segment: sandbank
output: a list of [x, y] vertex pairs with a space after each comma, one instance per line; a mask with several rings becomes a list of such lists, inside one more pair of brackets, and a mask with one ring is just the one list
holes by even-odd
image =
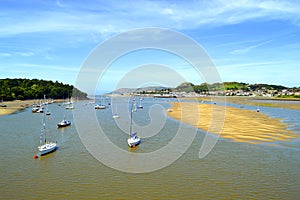
[[220, 135], [220, 137], [230, 139], [239, 142], [244, 142], [257, 144], [258, 143], [263, 143], [279, 141], [289, 141], [300, 136], [287, 128], [287, 124], [282, 123], [280, 118], [272, 118], [260, 112], [235, 108], [232, 107], [209, 104], [201, 104], [185, 102], [174, 102], [170, 108], [172, 112], [168, 112], [169, 116], [183, 122], [208, 132]]
[[28, 107], [34, 103], [34, 100], [26, 100], [24, 101], [16, 100], [14, 101], [7, 101], [2, 103], [6, 105], [6, 107], [0, 107], [0, 116], [2, 115], [6, 115], [14, 113], [20, 110], [24, 109]]

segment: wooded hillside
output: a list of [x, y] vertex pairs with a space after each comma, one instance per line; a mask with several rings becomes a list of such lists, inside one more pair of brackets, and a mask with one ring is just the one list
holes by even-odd
[[57, 80], [56, 82], [43, 80], [33, 79], [12, 79], [6, 78], [8, 79], [0, 79], [0, 99], [5, 101], [10, 100], [17, 100], [38, 99], [42, 99], [46, 94], [47, 98], [60, 99], [71, 97], [82, 99], [87, 99], [87, 94], [79, 90], [71, 85], [60, 83]]

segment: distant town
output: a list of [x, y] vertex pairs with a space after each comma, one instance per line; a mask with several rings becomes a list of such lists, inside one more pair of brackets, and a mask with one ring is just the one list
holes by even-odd
[[159, 87], [148, 87], [132, 89], [133, 88], [122, 88], [112, 92], [112, 95], [135, 95], [150, 96], [162, 98], [190, 97], [213, 96], [240, 96], [263, 97], [294, 98], [300, 98], [300, 87], [296, 87], [290, 88], [283, 86], [278, 85], [260, 84], [250, 84], [234, 82], [229, 82], [209, 84], [204, 83], [200, 85], [196, 85], [186, 82], [181, 84], [175, 88]]

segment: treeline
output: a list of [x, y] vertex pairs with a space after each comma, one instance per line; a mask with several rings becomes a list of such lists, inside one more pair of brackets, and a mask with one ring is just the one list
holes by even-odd
[[47, 98], [60, 99], [71, 97], [82, 99], [87, 99], [87, 94], [79, 90], [71, 85], [60, 83], [57, 81], [53, 82], [53, 81], [40, 80], [36, 79], [12, 79], [6, 78], [8, 79], [0, 79], [0, 100], [8, 101], [11, 100], [17, 100], [38, 99], [42, 99], [45, 94]]
[[199, 85], [196, 85], [192, 83], [189, 82], [185, 82], [174, 88], [160, 87], [148, 87], [136, 89], [124, 88], [114, 91], [114, 93], [129, 93], [134, 92], [140, 94], [168, 94], [172, 92], [188, 92], [186, 93], [193, 92], [200, 93], [204, 94], [215, 91], [240, 91], [247, 92], [268, 91], [273, 90], [279, 92], [283, 90], [287, 90], [291, 92], [296, 92], [300, 91], [300, 87], [296, 87], [290, 88], [283, 86], [279, 85], [263, 84], [251, 84], [239, 82], [228, 82], [208, 84], [209, 83], [203, 83]]
[[215, 91], [230, 90], [234, 91], [238, 90], [242, 90], [245, 92], [249, 91], [266, 90], [276, 90], [280, 91], [286, 89], [290, 89], [287, 87], [279, 85], [259, 84], [251, 84], [235, 82], [214, 83], [212, 84], [203, 83], [199, 85], [195, 85], [191, 83], [187, 82], [185, 82], [173, 89], [173, 91], [184, 92], [189, 92], [204, 93], [210, 91]]

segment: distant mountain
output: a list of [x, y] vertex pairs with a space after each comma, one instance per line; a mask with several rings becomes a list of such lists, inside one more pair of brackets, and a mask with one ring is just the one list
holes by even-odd
[[119, 89], [112, 91], [114, 92], [109, 93], [109, 94], [113, 93], [111, 94], [126, 94], [131, 93], [135, 90], [131, 88], [119, 88]]
[[138, 93], [154, 93], [160, 91], [162, 91], [168, 89], [167, 87], [157, 86], [147, 86], [149, 87], [137, 88], [120, 88], [112, 92], [114, 94], [121, 94]]
[[[195, 85], [189, 82], [185, 82], [181, 84], [174, 88], [170, 88], [157, 86], [153, 86], [140, 88], [121, 88], [117, 90], [116, 90], [112, 93], [119, 94], [137, 93], [144, 94], [159, 94], [173, 92], [192, 92], [201, 93], [211, 91], [218, 91], [227, 90], [236, 91], [241, 90], [245, 92], [251, 91], [266, 90], [274, 90], [281, 91], [285, 89], [290, 89], [287, 87], [279, 85], [259, 84], [251, 84], [239, 82], [231, 82], [215, 83], [211, 84], [203, 83], [199, 85]], [[298, 88], [294, 88], [295, 91]]]
[[185, 82], [181, 84], [172, 90], [175, 92], [193, 92], [194, 90], [194, 84], [193, 84], [189, 82]]

